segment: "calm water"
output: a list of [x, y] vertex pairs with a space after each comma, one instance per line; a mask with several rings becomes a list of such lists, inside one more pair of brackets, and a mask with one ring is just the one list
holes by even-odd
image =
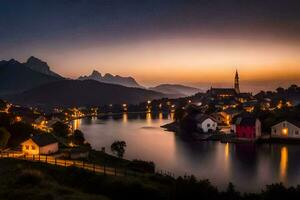
[[171, 115], [161, 113], [156, 115], [152, 114], [125, 114], [104, 119], [90, 118], [80, 119], [73, 122], [75, 127], [83, 131], [88, 142], [91, 143], [92, 147], [99, 150], [104, 146], [109, 153], [111, 143], [116, 140], [122, 140], [126, 141], [127, 145], [125, 157], [129, 159], [140, 159], [154, 161], [158, 170], [166, 170], [175, 173], [176, 175], [193, 174], [200, 178], [207, 178], [214, 184], [221, 188], [226, 187], [229, 181], [233, 182], [239, 190], [246, 191], [252, 191], [259, 190], [266, 184], [277, 182], [282, 182], [287, 185], [296, 185], [300, 183], [300, 146], [294, 145], [272, 145], [234, 144], [223, 144], [219, 142], [201, 142], [192, 144], [184, 141], [174, 135], [174, 133], [165, 131], [159, 127], [162, 125], [171, 122]]

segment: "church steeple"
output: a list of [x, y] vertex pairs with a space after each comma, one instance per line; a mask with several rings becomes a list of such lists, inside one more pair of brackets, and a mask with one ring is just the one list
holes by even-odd
[[239, 83], [239, 77], [237, 69], [236, 71], [234, 83], [234, 88], [237, 94], [241, 93], [240, 92]]

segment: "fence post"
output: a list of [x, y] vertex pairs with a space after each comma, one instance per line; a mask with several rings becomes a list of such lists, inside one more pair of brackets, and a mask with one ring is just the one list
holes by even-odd
[[106, 166], [104, 164], [104, 175], [106, 175]]
[[35, 159], [35, 155], [33, 155], [33, 162]]
[[117, 174], [117, 169], [115, 167], [115, 177]]
[[40, 162], [40, 153], [38, 157], [38, 158]]
[[82, 166], [84, 170], [84, 165], [85, 167], [84, 162], [84, 161], [82, 161]]
[[66, 158], [65, 161], [65, 168], [67, 164], [66, 163]]
[[93, 163], [93, 172], [96, 173], [95, 167], [95, 163]]
[[57, 164], [57, 158], [55, 158], [55, 167]]
[[47, 164], [47, 154], [46, 156], [46, 159], [45, 160]]

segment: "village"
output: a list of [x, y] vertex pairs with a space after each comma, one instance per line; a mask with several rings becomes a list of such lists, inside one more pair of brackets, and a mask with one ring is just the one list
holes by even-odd
[[255, 95], [251, 93], [241, 93], [240, 88], [238, 71], [236, 72], [234, 80], [234, 88], [211, 88], [205, 93], [200, 95], [196, 95], [192, 98], [182, 99], [181, 102], [188, 102], [177, 106], [175, 113], [175, 122], [162, 127], [172, 130], [176, 130], [188, 139], [213, 140], [218, 139], [224, 142], [238, 142], [273, 141], [283, 141], [296, 142], [300, 137], [299, 105], [297, 101], [290, 98], [291, 94], [299, 92], [299, 87], [295, 85], [290, 86], [287, 90], [278, 87], [277, 92], [261, 92]]
[[[250, 93], [240, 93], [239, 78], [238, 72], [236, 72], [233, 88], [212, 88], [203, 94], [197, 94], [191, 97], [176, 99], [164, 99], [144, 102], [135, 107], [125, 104], [119, 106], [116, 112], [146, 112], [151, 114], [153, 112], [172, 112], [174, 117], [174, 122], [163, 127], [169, 130], [177, 132], [180, 135], [192, 141], [205, 140], [219, 140], [222, 142], [254, 142], [258, 141], [263, 142], [277, 141], [284, 142], [298, 142], [300, 138], [299, 106], [294, 106], [291, 100], [282, 98], [278, 99], [276, 95], [262, 92], [254, 96]], [[105, 106], [101, 107], [61, 108], [54, 108], [49, 111], [42, 110], [37, 108], [15, 105], [1, 100], [1, 126], [7, 129], [9, 133], [2, 135], [1, 150], [18, 151], [26, 155], [54, 155], [59, 158], [82, 159], [88, 159], [91, 148], [89, 143], [85, 141], [83, 133], [77, 129], [76, 124], [71, 124], [72, 120], [85, 117], [101, 117], [113, 114], [112, 110], [107, 110]], [[292, 86], [286, 91], [295, 90], [299, 90], [298, 86]], [[278, 92], [284, 93], [284, 88]]]

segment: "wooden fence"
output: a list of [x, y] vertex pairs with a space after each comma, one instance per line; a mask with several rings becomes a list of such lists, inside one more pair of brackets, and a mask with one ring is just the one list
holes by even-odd
[[42, 155], [26, 155], [22, 153], [14, 152], [0, 152], [0, 158], [12, 158], [21, 160], [25, 160], [34, 162], [38, 162], [50, 164], [57, 166], [70, 167], [74, 167], [86, 170], [92, 172], [96, 174], [100, 174], [118, 176], [145, 176], [148, 174], [144, 173], [137, 172], [130, 170], [112, 167], [108, 167], [104, 165], [94, 164], [96, 163], [91, 163], [83, 161], [75, 160], [59, 159], [52, 156]]

